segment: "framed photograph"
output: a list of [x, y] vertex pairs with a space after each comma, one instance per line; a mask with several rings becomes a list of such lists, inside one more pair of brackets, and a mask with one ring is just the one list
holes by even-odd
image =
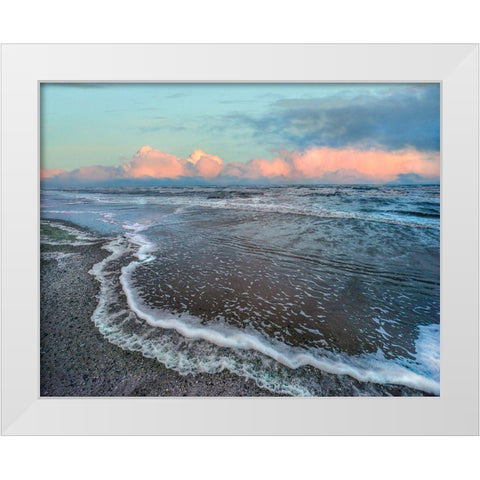
[[2, 430], [3, 434], [478, 434], [478, 45], [3, 45], [2, 56]]

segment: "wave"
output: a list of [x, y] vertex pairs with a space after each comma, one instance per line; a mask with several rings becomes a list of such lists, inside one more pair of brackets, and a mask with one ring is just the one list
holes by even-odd
[[[351, 212], [335, 210], [324, 205], [320, 208], [313, 204], [294, 205], [297, 200], [306, 196], [297, 194], [293, 196], [286, 195], [282, 197], [272, 196], [263, 192], [213, 192], [206, 190], [203, 195], [189, 196], [181, 192], [174, 195], [160, 195], [156, 192], [139, 195], [137, 191], [128, 194], [124, 192], [108, 193], [101, 192], [89, 193], [76, 193], [75, 198], [79, 198], [89, 203], [99, 204], [146, 205], [169, 205], [190, 208], [200, 207], [205, 208], [233, 210], [275, 214], [308, 216], [322, 218], [352, 219], [362, 221], [397, 225], [417, 228], [440, 229], [437, 213], [425, 213], [414, 211], [389, 210], [376, 212], [373, 208], [371, 214], [352, 211]], [[46, 213], [75, 213], [82, 214], [88, 212], [80, 210], [45, 210]], [[321, 194], [314, 194], [328, 197], [337, 195], [338, 192], [326, 191]], [[415, 217], [426, 221], [414, 221]], [[389, 218], [388, 215], [392, 215], [397, 218]], [[426, 223], [429, 219], [431, 223]]]
[[[401, 385], [437, 395], [441, 389], [434, 365], [427, 364], [428, 359], [437, 358], [432, 352], [438, 345], [435, 325], [421, 330], [416, 345], [416, 359], [386, 359], [380, 349], [376, 353], [350, 356], [321, 349], [308, 350], [298, 347], [291, 347], [252, 331], [240, 330], [223, 323], [212, 326], [202, 325], [200, 319], [189, 314], [179, 314], [148, 308], [136, 293], [132, 281], [132, 275], [138, 266], [154, 260], [152, 244], [140, 233], [145, 226], [131, 225], [131, 233], [117, 237], [104, 246], [111, 254], [93, 267], [90, 272], [99, 281], [101, 291], [98, 304], [92, 318], [99, 329], [109, 340], [125, 349], [140, 351], [144, 356], [154, 358], [182, 374], [203, 372], [214, 373], [226, 369], [238, 375], [253, 379], [258, 385], [274, 392], [300, 396], [315, 396], [317, 375], [304, 376], [296, 374], [299, 368], [311, 367], [315, 370], [337, 375], [345, 375], [362, 382]], [[124, 298], [124, 308], [118, 308], [119, 295]], [[155, 328], [145, 329], [145, 325]]]
[[423, 218], [430, 218], [439, 219], [440, 217], [440, 213], [438, 212], [423, 212], [419, 211], [397, 210], [390, 210], [389, 213], [399, 214], [406, 215], [415, 216]]
[[248, 204], [235, 202], [236, 203], [218, 202], [208, 202], [195, 200], [186, 202], [190, 206], [198, 206], [212, 208], [232, 210], [251, 211], [262, 213], [269, 213], [306, 216], [322, 218], [350, 219], [370, 222], [391, 224], [395, 225], [419, 228], [428, 228], [439, 229], [440, 225], [435, 225], [409, 221], [398, 219], [383, 218], [379, 216], [361, 214], [354, 212], [345, 212], [326, 210], [315, 210], [308, 208], [297, 208], [286, 205], [280, 205], [253, 203]]

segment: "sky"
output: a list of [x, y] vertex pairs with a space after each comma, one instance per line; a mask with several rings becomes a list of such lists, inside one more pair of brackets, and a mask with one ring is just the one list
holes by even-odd
[[181, 183], [389, 183], [438, 183], [440, 172], [440, 84], [146, 84], [49, 84], [41, 84], [41, 176], [44, 181], [52, 184]]

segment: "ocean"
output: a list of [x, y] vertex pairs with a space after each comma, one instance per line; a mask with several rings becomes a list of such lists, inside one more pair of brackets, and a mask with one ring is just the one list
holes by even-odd
[[[88, 245], [100, 242], [109, 255], [89, 271], [98, 281], [100, 290], [92, 320], [109, 342], [155, 359], [183, 375], [226, 370], [250, 379], [274, 393], [298, 396], [339, 395], [385, 395], [387, 386], [405, 387], [431, 395], [440, 395], [440, 186], [295, 185], [289, 186], [161, 187], [120, 187], [41, 190], [41, 243], [53, 245]], [[65, 253], [44, 252], [60, 261]], [[57, 220], [70, 222], [78, 227], [70, 226]]]

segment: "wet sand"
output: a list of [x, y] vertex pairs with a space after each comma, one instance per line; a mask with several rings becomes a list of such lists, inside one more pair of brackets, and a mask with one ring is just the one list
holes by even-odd
[[[40, 391], [41, 396], [72, 396], [82, 397], [115, 396], [122, 397], [151, 396], [238, 397], [283, 396], [260, 387], [254, 381], [236, 375], [226, 370], [213, 374], [202, 373], [184, 376], [166, 367], [156, 359], [146, 358], [140, 353], [123, 349], [109, 342], [98, 330], [91, 318], [98, 302], [99, 285], [93, 276], [88, 273], [92, 266], [106, 257], [109, 253], [101, 247], [105, 240], [101, 240], [91, 245], [55, 245], [41, 244], [41, 258]], [[307, 366], [299, 369], [298, 374], [306, 373], [315, 375], [322, 389], [316, 395], [323, 396], [420, 396], [429, 394], [403, 386], [381, 385], [359, 382], [343, 375], [331, 375]], [[60, 220], [64, 224], [78, 229], [78, 226]]]
[[[97, 303], [98, 283], [88, 272], [93, 265], [109, 254], [99, 245], [77, 246], [56, 246], [42, 245], [43, 258], [41, 262], [41, 338], [40, 342], [41, 366], [41, 396], [204, 396], [275, 396], [272, 392], [258, 387], [254, 382], [225, 371], [218, 374], [203, 374], [183, 376], [172, 370], [168, 369], [156, 360], [143, 357], [140, 353], [123, 350], [105, 339], [96, 328], [91, 318]], [[68, 254], [57, 260], [53, 258], [59, 250]]]

